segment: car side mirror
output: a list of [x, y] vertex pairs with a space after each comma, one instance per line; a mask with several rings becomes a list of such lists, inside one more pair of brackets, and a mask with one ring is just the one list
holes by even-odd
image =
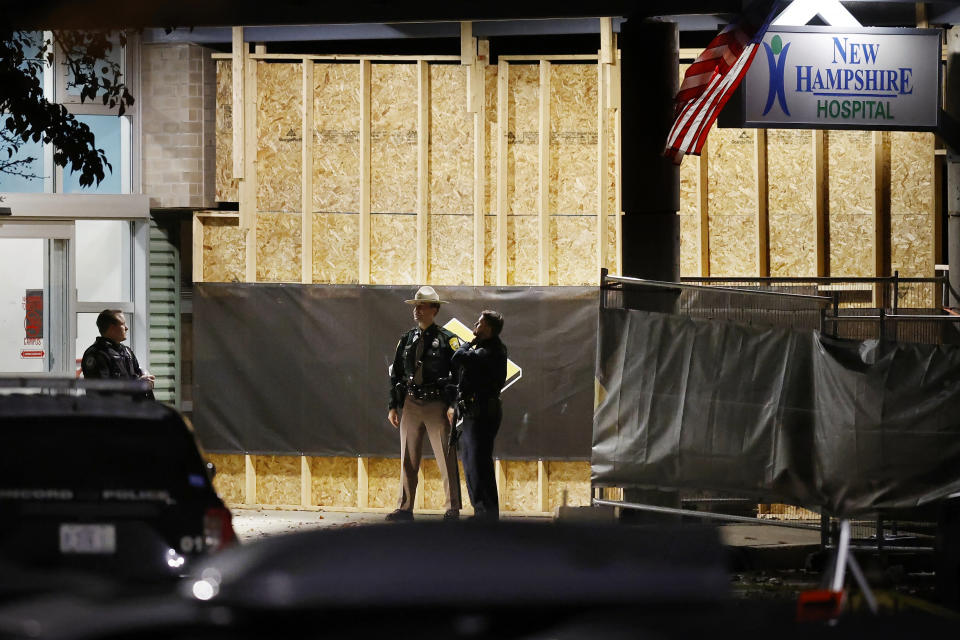
[[215, 477], [217, 471], [216, 468], [215, 464], [212, 462], [207, 461], [206, 463], [206, 467], [209, 473], [209, 475], [211, 479]]

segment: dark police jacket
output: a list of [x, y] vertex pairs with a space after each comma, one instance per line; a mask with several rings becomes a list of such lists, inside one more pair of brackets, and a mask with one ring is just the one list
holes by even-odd
[[460, 400], [464, 402], [467, 413], [486, 413], [489, 402], [498, 399], [506, 380], [507, 358], [507, 348], [497, 335], [490, 339], [463, 345], [454, 353], [452, 360], [453, 366], [461, 368], [459, 388]]
[[[102, 379], [137, 380], [144, 374], [132, 349], [101, 335], [84, 353], [81, 362], [81, 368], [85, 379]], [[152, 390], [144, 394], [149, 398], [154, 398]]]
[[[454, 352], [460, 345], [460, 341], [452, 332], [433, 324], [423, 331], [417, 327], [407, 332], [399, 341], [391, 370], [391, 380], [389, 409], [402, 408], [407, 393], [411, 393], [416, 397], [427, 400], [444, 400], [450, 407], [456, 402], [456, 392], [455, 381], [451, 375], [451, 359]], [[422, 385], [413, 384], [417, 367], [416, 356], [419, 341], [424, 343], [422, 354]]]

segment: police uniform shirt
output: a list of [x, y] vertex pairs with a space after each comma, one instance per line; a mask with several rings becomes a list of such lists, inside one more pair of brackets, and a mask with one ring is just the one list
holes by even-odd
[[101, 335], [84, 353], [81, 363], [81, 367], [84, 377], [88, 379], [139, 379], [143, 372], [132, 349]]
[[412, 329], [402, 336], [398, 344], [391, 372], [391, 390], [389, 408], [394, 409], [402, 407], [406, 392], [416, 388], [439, 391], [441, 398], [451, 405], [455, 402], [455, 381], [450, 378], [452, 356], [455, 350], [460, 347], [460, 341], [452, 332], [433, 324], [423, 331], [418, 327]]
[[456, 351], [452, 359], [453, 366], [463, 368], [460, 390], [466, 396], [473, 396], [480, 401], [498, 397], [506, 380], [507, 356], [507, 348], [497, 335], [487, 340], [479, 341], [473, 345], [465, 344]]

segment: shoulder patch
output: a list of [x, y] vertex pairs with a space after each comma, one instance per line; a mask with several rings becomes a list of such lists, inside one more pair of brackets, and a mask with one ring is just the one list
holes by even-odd
[[449, 339], [449, 344], [450, 348], [454, 350], [458, 350], [461, 346], [461, 342], [459, 338], [455, 336], [451, 336]]

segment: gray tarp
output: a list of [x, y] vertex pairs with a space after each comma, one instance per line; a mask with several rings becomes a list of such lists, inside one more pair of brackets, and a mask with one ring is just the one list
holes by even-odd
[[601, 309], [596, 373], [600, 401], [595, 412], [592, 463], [593, 482], [601, 486], [650, 487], [723, 491], [816, 508], [836, 515], [921, 505], [960, 490], [960, 347], [837, 340], [815, 332], [769, 329], [633, 310]]
[[[194, 296], [194, 422], [202, 444], [210, 452], [276, 454], [399, 456], [398, 432], [386, 421], [389, 383], [388, 372], [400, 335], [414, 325], [410, 307], [402, 301], [413, 296], [417, 287], [275, 284], [197, 284]], [[496, 444], [496, 455], [506, 458], [589, 459], [598, 290], [594, 287], [436, 287], [446, 301], [436, 321], [442, 325], [454, 317], [471, 328], [482, 309], [495, 308], [505, 316], [504, 338], [511, 359], [522, 368], [522, 377], [503, 393], [504, 419]]]

